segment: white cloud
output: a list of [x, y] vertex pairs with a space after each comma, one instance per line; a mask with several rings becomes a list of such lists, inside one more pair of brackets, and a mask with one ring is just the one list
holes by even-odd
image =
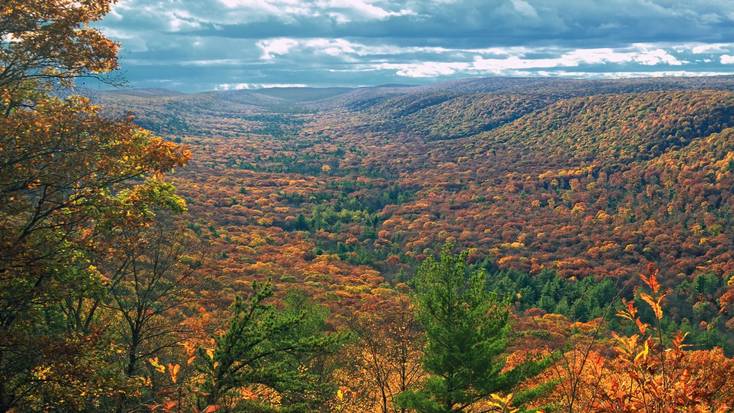
[[[682, 62], [667, 52], [661, 49], [643, 49], [632, 51], [621, 51], [606, 49], [579, 49], [563, 53], [559, 57], [534, 59], [517, 56], [512, 56], [504, 58], [484, 58], [480, 56], [475, 56], [473, 62], [463, 70], [470, 72], [501, 75], [516, 70], [561, 68], [568, 67], [578, 67], [584, 65], [595, 65], [612, 64], [635, 63], [646, 66], [661, 65], [680, 66]], [[447, 67], [460, 67], [460, 65], [449, 63]], [[415, 71], [401, 71], [409, 75]]]
[[720, 53], [726, 52], [732, 48], [732, 44], [722, 43], [716, 43], [712, 44], [698, 44], [690, 46], [689, 50], [694, 54]]
[[[556, 48], [500, 47], [477, 49], [453, 49], [441, 47], [402, 47], [391, 45], [370, 45], [354, 42], [344, 39], [328, 39], [324, 38], [308, 39], [274, 38], [257, 41], [257, 46], [261, 51], [261, 60], [272, 60], [277, 56], [285, 55], [297, 50], [301, 54], [323, 55], [342, 58], [346, 61], [357, 61], [357, 57], [378, 59], [383, 55], [395, 56], [417, 54], [435, 55], [441, 58], [423, 62], [375, 62], [399, 65], [394, 67], [416, 67], [421, 64], [427, 67], [458, 67], [460, 63], [471, 66], [472, 70], [496, 73], [512, 69], [537, 69], [561, 67], [576, 67], [582, 65], [625, 64], [637, 64], [645, 66], [664, 65], [679, 66], [689, 62], [681, 60], [663, 48], [645, 44], [638, 44], [623, 48], [603, 48], [564, 50]], [[450, 58], [462, 58], [456, 62], [448, 61], [449, 65], [436, 65]], [[528, 57], [540, 54], [557, 56], [540, 58]], [[430, 68], [429, 73], [435, 71]], [[414, 73], [414, 69], [407, 72]]]
[[678, 66], [684, 63], [662, 48], [658, 48], [650, 47], [646, 45], [640, 46], [635, 45], [631, 47], [623, 49], [602, 48], [590, 49], [578, 49], [562, 54], [559, 58], [551, 59], [558, 66], [572, 67], [584, 64], [606, 64], [610, 63], [614, 64], [633, 63], [649, 66], [662, 64]]
[[[358, 18], [382, 20], [391, 17], [396, 16], [413, 15], [417, 13], [409, 9], [401, 9], [397, 11], [390, 11], [376, 5], [374, 1], [364, 0], [322, 0], [316, 2], [316, 6], [321, 9], [328, 10], [332, 10], [346, 12], [350, 15]], [[339, 13], [340, 17], [341, 23], [345, 23], [351, 20], [347, 16], [347, 14]]]
[[[671, 52], [683, 50], [684, 46], [658, 46], [650, 44], [635, 44], [621, 48], [562, 49], [551, 47], [501, 47], [470, 49], [453, 49], [442, 47], [404, 47], [382, 44], [370, 45], [342, 39], [315, 38], [311, 39], [274, 38], [258, 41], [257, 46], [261, 51], [261, 60], [271, 61], [280, 56], [298, 52], [300, 58], [313, 59], [317, 56], [327, 56], [339, 58], [345, 63], [351, 64], [351, 71], [370, 70], [393, 70], [398, 76], [418, 78], [449, 76], [457, 73], [507, 75], [514, 71], [571, 68], [587, 66], [620, 65], [657, 66], [680, 66], [691, 63], [676, 56]], [[425, 60], [414, 61], [416, 55], [426, 55]], [[687, 51], [694, 46], [685, 46]]]
[[287, 38], [277, 38], [273, 39], [260, 40], [256, 43], [257, 47], [262, 51], [261, 58], [263, 60], [272, 60], [275, 56], [287, 54], [291, 49], [299, 44], [298, 40]]
[[343, 58], [350, 61], [349, 56], [396, 55], [407, 53], [435, 53], [439, 54], [452, 52], [452, 49], [433, 47], [409, 47], [405, 48], [389, 45], [367, 45], [350, 41], [345, 39], [329, 39], [325, 38], [303, 39], [281, 38], [259, 40], [256, 45], [261, 51], [261, 60], [272, 60], [277, 56], [286, 55], [295, 50], [302, 53], [309, 53]]
[[525, 17], [534, 18], [538, 18], [538, 14], [534, 7], [524, 0], [511, 0], [512, 5], [515, 10], [520, 14]]
[[298, 0], [218, 0], [220, 4], [229, 10], [229, 14], [224, 16], [224, 21], [235, 23], [237, 19], [247, 18], [250, 13], [250, 18], [259, 15], [282, 17], [285, 20], [290, 20], [296, 16], [316, 16], [311, 3]]
[[596, 65], [633, 63], [645, 66], [663, 65], [674, 66], [681, 66], [683, 62], [663, 49], [644, 46], [636, 46], [628, 49], [618, 50], [608, 48], [571, 50], [551, 58], [528, 58], [524, 56], [532, 53], [533, 49], [492, 50], [493, 54], [507, 56], [500, 58], [486, 58], [480, 55], [475, 55], [473, 61], [467, 62], [454, 61], [450, 62], [429, 61], [423, 62], [391, 63], [378, 63], [365, 65], [375, 70], [395, 70], [397, 75], [414, 78], [447, 76], [462, 72], [469, 74], [515, 75], [520, 71], [527, 71], [533, 69], [535, 73], [540, 69], [550, 69]]
[[256, 45], [261, 51], [261, 60], [272, 60], [277, 56], [289, 54], [294, 49], [298, 49], [298, 51], [331, 56], [345, 56], [349, 54], [359, 54], [357, 48], [364, 49], [364, 45], [356, 44], [343, 39], [327, 39], [323, 38], [309, 39], [275, 38], [257, 41]]
[[188, 11], [184, 10], [173, 10], [165, 13], [169, 30], [174, 32], [184, 30], [197, 29], [201, 27], [201, 25]]
[[144, 38], [138, 35], [138, 33], [125, 31], [125, 30], [106, 27], [101, 27], [100, 30], [103, 34], [111, 39], [121, 43], [124, 51], [126, 52], [130, 51], [135, 52], [144, 52], [148, 50], [147, 42]]
[[396, 70], [396, 74], [400, 76], [407, 77], [416, 78], [435, 77], [452, 75], [460, 71], [465, 71], [470, 69], [471, 65], [465, 62], [421, 62], [419, 63], [407, 63], [403, 64], [389, 63], [380, 63], [372, 66], [376, 70]]
[[238, 90], [252, 90], [268, 88], [301, 88], [308, 87], [308, 85], [299, 83], [223, 83], [216, 86], [215, 90], [221, 91]]
[[228, 21], [232, 21], [232, 17], [247, 20], [257, 15], [270, 16], [286, 21], [291, 21], [300, 16], [312, 17], [325, 16], [330, 17], [340, 24], [345, 24], [352, 21], [375, 20], [384, 20], [390, 17], [416, 14], [413, 10], [405, 8], [397, 10], [390, 10], [379, 5], [377, 1], [371, 0], [316, 0], [312, 1], [292, 0], [219, 0], [217, 1], [229, 11]]
[[[698, 71], [720, 70], [734, 73], [734, 43], [732, 39], [734, 15], [734, 0], [586, 0], [562, 1], [538, 0], [135, 0], [118, 0], [108, 17], [94, 25], [122, 44], [121, 63], [131, 81], [165, 76], [184, 80], [184, 84], [201, 85], [211, 88], [220, 83], [253, 82], [322, 82], [326, 84], [399, 83], [401, 77], [427, 78], [447, 76], [541, 74], [596, 72], [624, 73], [679, 70]], [[150, 70], [150, 66], [169, 66], [171, 70]], [[699, 39], [714, 39], [713, 43], [703, 43]]]

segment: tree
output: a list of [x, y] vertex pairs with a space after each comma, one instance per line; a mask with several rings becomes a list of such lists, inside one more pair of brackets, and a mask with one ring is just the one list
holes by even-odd
[[[311, 363], [319, 356], [336, 352], [346, 337], [343, 333], [326, 333], [325, 312], [312, 305], [305, 305], [300, 299], [298, 306], [290, 305], [280, 308], [267, 302], [273, 295], [273, 289], [270, 283], [253, 282], [251, 296], [246, 300], [238, 297], [232, 307], [232, 316], [227, 331], [215, 338], [215, 347], [211, 349], [200, 348], [198, 369], [204, 376], [199, 407], [220, 406], [234, 407], [248, 411], [268, 411], [268, 406], [278, 404], [267, 400], [267, 395], [279, 400], [283, 411], [310, 411], [323, 402], [324, 386], [328, 386], [311, 367]], [[250, 400], [243, 400], [239, 392], [247, 390], [260, 396]]]
[[397, 408], [393, 402], [395, 396], [410, 389], [423, 378], [423, 370], [420, 364], [421, 351], [423, 344], [423, 334], [415, 318], [412, 304], [406, 296], [400, 295], [367, 303], [363, 311], [352, 320], [351, 326], [358, 339], [350, 357], [354, 361], [349, 364], [355, 370], [348, 383], [353, 391], [359, 394], [359, 399], [363, 399], [364, 408], [384, 413], [405, 412], [405, 408]]
[[522, 381], [538, 374], [548, 363], [547, 359], [522, 363], [510, 369], [505, 369], [507, 337], [510, 326], [508, 319], [508, 305], [487, 291], [485, 272], [481, 270], [471, 270], [466, 261], [467, 252], [456, 255], [452, 253], [453, 244], [445, 244], [438, 260], [428, 256], [419, 267], [414, 278], [417, 318], [426, 331], [426, 345], [422, 362], [428, 376], [420, 390], [403, 392], [397, 399], [398, 405], [424, 413], [443, 413], [468, 411], [479, 402], [498, 392], [510, 392]]
[[[125, 352], [124, 373], [129, 379], [140, 375], [142, 361], [156, 357], [165, 350], [172, 348], [184, 338], [185, 332], [179, 324], [181, 320], [176, 311], [183, 303], [188, 286], [187, 282], [192, 273], [194, 260], [187, 255], [193, 250], [194, 240], [173, 217], [160, 218], [163, 213], [159, 213], [157, 222], [140, 229], [123, 229], [117, 233], [115, 254], [107, 262], [117, 270], [116, 277], [109, 280], [109, 297], [113, 302], [111, 309], [116, 316], [122, 319], [118, 332], [120, 336], [119, 343]], [[118, 411], [125, 411], [126, 399], [122, 394], [118, 401]]]
[[[0, 69], [0, 86], [7, 104], [12, 92], [16, 91], [28, 81], [40, 81], [44, 82], [59, 80], [69, 82], [80, 76], [95, 75], [117, 69], [117, 57], [118, 45], [105, 37], [98, 29], [90, 27], [89, 23], [100, 20], [109, 10], [115, 0], [6, 0], [0, 6]], [[13, 107], [22, 104], [22, 100], [11, 99]]]
[[[105, 287], [105, 274], [98, 269], [102, 266], [91, 251], [106, 232], [115, 232], [109, 217], [137, 216], [136, 211], [147, 211], [146, 206], [168, 201], [183, 202], [163, 180], [163, 174], [188, 162], [189, 150], [154, 136], [134, 125], [131, 119], [109, 119], [86, 99], [74, 95], [64, 99], [48, 94], [53, 86], [71, 86], [75, 77], [96, 76], [116, 68], [117, 45], [89, 26], [110, 10], [111, 0], [9, 0], [0, 4], [0, 412], [22, 406], [30, 410], [59, 409], [73, 410], [96, 409], [105, 392], [118, 390], [119, 376], [110, 362], [115, 357], [107, 324], [92, 323], [93, 318], [83, 318]], [[147, 225], [157, 217], [149, 210], [135, 225]], [[144, 197], [128, 203], [120, 202], [125, 193]], [[113, 225], [128, 226], [132, 223], [122, 218]]]
[[[24, 342], [32, 348], [42, 342], [41, 337], [67, 333], [55, 323], [63, 314], [50, 315], [49, 310], [58, 311], [58, 304], [77, 291], [102, 288], [103, 276], [96, 269], [100, 266], [88, 252], [90, 245], [112, 228], [100, 224], [112, 213], [123, 217], [132, 207], [143, 208], [145, 203], [159, 202], [153, 198], [159, 195], [172, 196], [172, 188], [161, 182], [160, 175], [175, 166], [184, 164], [189, 155], [186, 151], [137, 128], [129, 121], [118, 122], [105, 119], [84, 99], [70, 98], [64, 101], [54, 98], [38, 100], [34, 110], [19, 109], [0, 119], [0, 246], [0, 342], [0, 382], [18, 384], [16, 374], [25, 375], [40, 362], [32, 359], [45, 353], [18, 351], [27, 362], [11, 354]], [[151, 190], [149, 198], [134, 205], [120, 203], [118, 197], [125, 190], [139, 195], [135, 188], [143, 185], [165, 191]], [[11, 404], [19, 403], [16, 396], [30, 390], [24, 385], [13, 390], [0, 386], [0, 392], [9, 391], [6, 401]], [[118, 221], [117, 225], [129, 225], [128, 221]], [[148, 216], [147, 221], [155, 221], [155, 216]], [[13, 343], [3, 341], [12, 337]], [[28, 385], [28, 378], [20, 381]]]

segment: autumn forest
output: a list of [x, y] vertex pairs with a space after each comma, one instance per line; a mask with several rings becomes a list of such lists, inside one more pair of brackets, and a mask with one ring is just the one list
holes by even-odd
[[92, 25], [111, 11], [109, 0], [6, 0], [0, 8], [0, 412], [234, 412], [448, 413], [457, 412], [728, 412], [734, 410], [734, 76], [592, 80], [491, 77], [437, 82], [421, 86], [293, 87], [184, 93], [160, 89], [83, 87], [82, 80], [92, 78], [118, 86], [107, 74], [119, 68], [119, 46]]

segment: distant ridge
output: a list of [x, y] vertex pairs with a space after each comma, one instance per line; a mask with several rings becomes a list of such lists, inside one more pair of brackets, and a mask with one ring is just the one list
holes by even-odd
[[[279, 111], [328, 110], [340, 108], [352, 111], [361, 111], [391, 105], [397, 109], [412, 101], [421, 101], [424, 108], [444, 102], [460, 95], [481, 94], [543, 95], [555, 99], [605, 94], [707, 89], [722, 90], [734, 90], [734, 76], [714, 76], [710, 77], [660, 77], [594, 80], [590, 79], [493, 77], [452, 80], [425, 85], [388, 84], [353, 88], [347, 87], [278, 87], [190, 93], [184, 93], [161, 88], [131, 88], [100, 90], [90, 89], [80, 89], [76, 91], [114, 106], [119, 99], [149, 99], [148, 103], [199, 105], [209, 106], [215, 104], [236, 105], [241, 108], [256, 108]], [[405, 102], [389, 102], [392, 97]], [[404, 115], [409, 113], [404, 110], [399, 110]]]
[[129, 88], [107, 89], [86, 89], [77, 90], [85, 95], [124, 95], [140, 97], [155, 97], [178, 96], [188, 95], [186, 93], [163, 88]]

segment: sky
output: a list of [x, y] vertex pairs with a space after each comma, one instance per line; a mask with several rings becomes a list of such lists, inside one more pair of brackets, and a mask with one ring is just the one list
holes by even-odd
[[459, 78], [499, 76], [601, 78], [734, 74], [734, 0], [319, 0], [119, 0], [109, 15], [97, 25], [109, 37], [121, 44], [119, 75], [132, 87], [163, 88], [188, 92], [290, 86], [366, 86], [384, 84], [420, 84]]

